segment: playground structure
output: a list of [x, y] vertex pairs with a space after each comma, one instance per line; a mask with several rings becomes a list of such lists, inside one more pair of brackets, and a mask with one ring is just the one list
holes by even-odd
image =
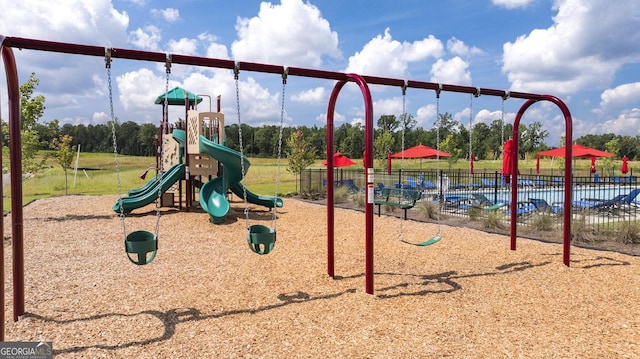
[[[517, 152], [518, 125], [525, 111], [533, 104], [540, 101], [549, 101], [557, 105], [564, 115], [566, 128], [566, 140], [569, 144], [572, 140], [571, 116], [567, 107], [561, 100], [553, 96], [419, 81], [386, 78], [293, 67], [285, 68], [281, 66], [172, 54], [171, 58], [173, 63], [189, 65], [221, 68], [237, 71], [248, 71], [327, 79], [337, 81], [330, 96], [327, 114], [326, 146], [327, 158], [327, 183], [333, 183], [333, 148], [334, 115], [336, 100], [343, 86], [349, 82], [356, 82], [363, 96], [365, 111], [365, 155], [364, 161], [367, 189], [365, 196], [366, 290], [368, 294], [373, 294], [373, 220], [374, 216], [373, 201], [374, 176], [373, 165], [373, 105], [368, 84], [374, 84], [406, 88], [433, 90], [439, 95], [443, 91], [523, 99], [527, 100], [518, 113], [513, 128], [514, 145], [512, 151], [515, 159]], [[103, 47], [0, 36], [0, 46], [7, 75], [9, 106], [9, 122], [11, 174], [12, 207], [14, 211], [12, 218], [14, 294], [14, 321], [24, 314], [24, 273], [22, 219], [22, 199], [20, 151], [20, 121], [19, 86], [16, 63], [11, 49], [36, 50], [104, 57], [106, 52]], [[569, 267], [570, 250], [572, 169], [571, 156], [571, 147], [567, 147], [565, 158], [565, 191], [563, 263]], [[332, 186], [327, 186], [327, 229], [328, 275], [334, 277], [334, 221], [333, 190]], [[110, 49], [112, 57], [157, 62], [166, 62], [167, 54], [163, 53], [121, 49]], [[512, 198], [517, 198], [517, 185], [518, 161], [512, 161]], [[512, 201], [511, 250], [516, 250], [515, 201]], [[2, 279], [4, 283], [4, 272], [2, 272]]]
[[186, 210], [190, 208], [196, 196], [195, 188], [201, 187], [197, 195], [198, 201], [203, 210], [209, 214], [211, 223], [222, 224], [231, 207], [227, 198], [228, 190], [241, 197], [246, 190], [248, 202], [270, 208], [283, 206], [283, 199], [270, 196], [257, 195], [246, 189], [241, 182], [242, 178], [239, 162], [243, 161], [247, 170], [251, 165], [246, 157], [224, 145], [224, 114], [220, 112], [201, 112], [189, 108], [186, 129], [167, 129], [162, 135], [161, 167], [166, 169], [160, 181], [158, 177], [153, 178], [140, 188], [129, 190], [127, 196], [114, 204], [113, 209], [116, 213], [120, 212], [121, 203], [125, 214], [154, 202], [159, 189], [163, 193], [162, 200], [166, 205], [173, 204], [176, 197], [181, 206], [183, 201], [182, 186], [178, 185], [180, 181], [187, 181], [187, 192], [185, 204]]

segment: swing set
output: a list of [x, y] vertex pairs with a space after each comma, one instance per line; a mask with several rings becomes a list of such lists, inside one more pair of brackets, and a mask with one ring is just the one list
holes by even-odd
[[[373, 295], [373, 240], [374, 198], [373, 139], [374, 132], [373, 119], [373, 104], [369, 88], [370, 84], [421, 89], [435, 91], [438, 96], [441, 91], [505, 97], [526, 99], [515, 119], [513, 127], [514, 144], [512, 148], [513, 158], [517, 152], [518, 125], [526, 110], [532, 105], [540, 101], [549, 101], [559, 107], [565, 119], [567, 143], [572, 141], [571, 115], [568, 108], [562, 101], [554, 96], [429, 82], [369, 76], [313, 69], [272, 65], [184, 55], [115, 48], [110, 48], [111, 58], [116, 58], [164, 63], [170, 58], [172, 63], [186, 65], [226, 69], [236, 72], [245, 71], [324, 79], [336, 81], [329, 100], [326, 125], [327, 183], [333, 183], [334, 157], [333, 136], [335, 107], [338, 95], [346, 83], [355, 83], [359, 88], [364, 99], [365, 121], [365, 156], [364, 160], [366, 184], [365, 203], [365, 262], [366, 292]], [[31, 50], [101, 57], [105, 56], [105, 47], [13, 37], [0, 36], [0, 50], [4, 62], [7, 82], [9, 104], [8, 119], [10, 144], [12, 227], [14, 321], [24, 314], [24, 263], [21, 155], [19, 86], [16, 61], [12, 49]], [[572, 168], [571, 157], [571, 147], [567, 145], [565, 157], [565, 190], [563, 262], [569, 267], [570, 248]], [[334, 278], [334, 225], [333, 186], [327, 186], [327, 274]], [[515, 208], [517, 201], [517, 161], [513, 161], [511, 174], [513, 173], [511, 206]], [[516, 250], [516, 210], [511, 210], [511, 250]], [[142, 233], [143, 243], [157, 238], [157, 234]], [[4, 293], [0, 293], [1, 301], [0, 306], [4, 308]], [[152, 253], [157, 242], [147, 247]], [[0, 281], [4, 282], [4, 272], [2, 268]], [[0, 320], [4, 321], [4, 312]], [[273, 229], [268, 229], [269, 236]], [[272, 236], [275, 240], [275, 229]], [[0, 231], [4, 228], [3, 222]]]

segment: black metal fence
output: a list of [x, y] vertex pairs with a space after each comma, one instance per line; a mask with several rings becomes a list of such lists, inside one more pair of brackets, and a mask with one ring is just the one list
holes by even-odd
[[[465, 171], [425, 170], [394, 170], [391, 174], [381, 171], [375, 173], [375, 193], [385, 187], [408, 188], [421, 191], [423, 200], [442, 204], [441, 211], [453, 216], [469, 216], [472, 209], [486, 209], [503, 213], [505, 220], [509, 220], [510, 207], [506, 204], [511, 203], [511, 184], [498, 172], [477, 172], [473, 174]], [[640, 206], [640, 184], [635, 176], [573, 176], [572, 207], [573, 218], [579, 219], [598, 230], [615, 229], [620, 222], [635, 220]], [[537, 215], [544, 214], [557, 219], [554, 224], [561, 227], [564, 197], [564, 177], [551, 175], [521, 174], [518, 178], [518, 203], [517, 216], [520, 222], [525, 224]], [[334, 186], [346, 187], [352, 191], [364, 191], [366, 184], [364, 170], [337, 168], [334, 173]], [[326, 193], [326, 169], [307, 169], [300, 175], [300, 185], [301, 193], [314, 192], [321, 195]]]

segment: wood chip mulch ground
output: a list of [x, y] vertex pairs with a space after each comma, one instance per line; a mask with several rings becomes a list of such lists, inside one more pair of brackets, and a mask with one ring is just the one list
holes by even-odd
[[[123, 233], [141, 229], [153, 231], [156, 219], [153, 205], [135, 211], [125, 219], [126, 230], [112, 209], [116, 196], [66, 196], [35, 201], [24, 208], [26, 315], [16, 323], [12, 319], [11, 251], [12, 247], [10, 217], [5, 218], [6, 341], [52, 341], [56, 358], [438, 358], [640, 358], [640, 257], [573, 247], [570, 268], [562, 264], [562, 245], [519, 239], [517, 251], [509, 251], [509, 237], [468, 228], [440, 225], [443, 240], [426, 248], [400, 243], [399, 234], [407, 241], [420, 242], [436, 235], [438, 225], [375, 216], [375, 295], [365, 294], [365, 216], [359, 211], [336, 208], [336, 279], [327, 276], [326, 207], [289, 198], [278, 214], [275, 251], [262, 257], [248, 250], [242, 204], [234, 201], [227, 223], [213, 226], [203, 211], [179, 212], [174, 209], [164, 210], [160, 219], [159, 248], [156, 259], [147, 266], [132, 265], [124, 254]], [[252, 207], [249, 224], [271, 224], [269, 211]]]

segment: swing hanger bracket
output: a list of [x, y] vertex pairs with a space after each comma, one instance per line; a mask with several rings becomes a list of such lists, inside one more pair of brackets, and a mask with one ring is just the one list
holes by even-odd
[[287, 68], [289, 67], [285, 68], [282, 74], [282, 81], [283, 85], [286, 85], [288, 76], [289, 69]]
[[473, 93], [474, 97], [476, 97], [477, 98], [481, 96], [481, 89], [480, 87], [476, 87], [476, 90], [474, 94]]
[[510, 91], [508, 90], [506, 90], [503, 95], [502, 98], [504, 100], [508, 100], [510, 97]]
[[106, 68], [109, 69], [111, 68], [112, 56], [112, 49], [110, 48], [105, 48], [105, 57], [104, 59]]
[[239, 74], [240, 70], [239, 63], [235, 61], [233, 70], [234, 74], [234, 80], [238, 80], [239, 78]]
[[169, 53], [167, 53], [166, 56], [165, 65], [166, 73], [169, 74], [171, 73], [172, 59], [172, 55]]
[[435, 88], [436, 98], [440, 98], [440, 95], [443, 89], [442, 83], [438, 83], [437, 86], [436, 90]]

